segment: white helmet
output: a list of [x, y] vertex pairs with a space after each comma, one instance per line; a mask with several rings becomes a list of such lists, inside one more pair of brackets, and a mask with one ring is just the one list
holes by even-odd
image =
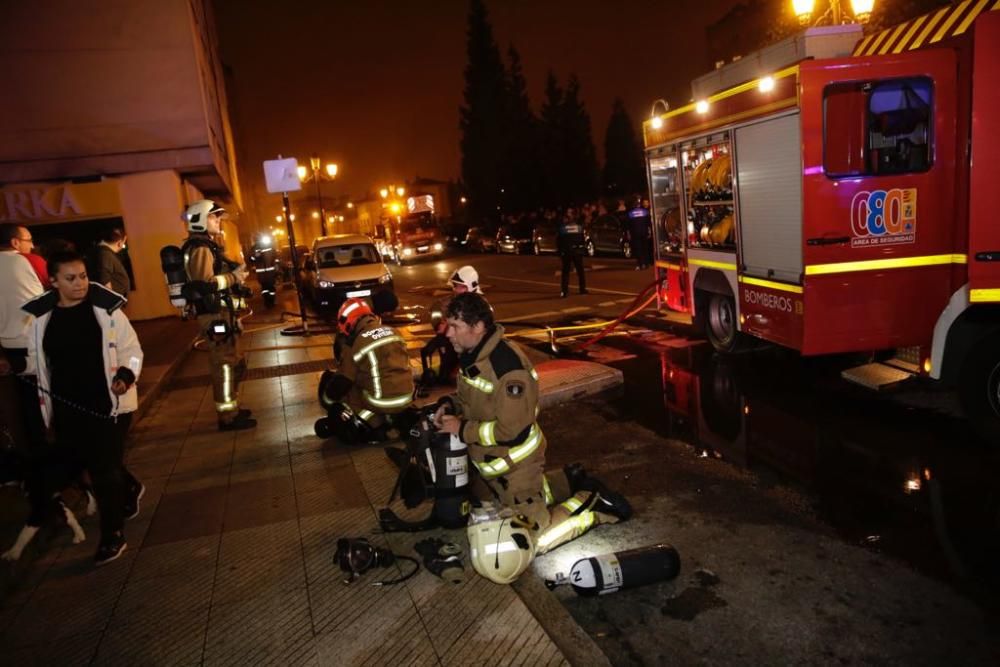
[[509, 584], [515, 581], [530, 565], [535, 554], [535, 547], [528, 521], [521, 516], [500, 518], [469, 525], [467, 532], [470, 549], [470, 560], [476, 572], [482, 576], [498, 584]]
[[451, 277], [449, 282], [453, 285], [464, 285], [469, 292], [482, 293], [480, 288], [478, 272], [470, 265], [466, 265], [459, 268]]
[[213, 214], [220, 215], [226, 211], [222, 206], [211, 200], [199, 200], [189, 205], [185, 211], [183, 218], [187, 225], [188, 230], [192, 232], [208, 232], [208, 215]]

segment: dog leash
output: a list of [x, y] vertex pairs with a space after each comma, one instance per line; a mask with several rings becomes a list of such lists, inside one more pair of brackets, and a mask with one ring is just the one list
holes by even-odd
[[[39, 385], [37, 380], [32, 380], [20, 375], [13, 375], [20, 381], [48, 395], [53, 399], [74, 409], [82, 413], [104, 420], [117, 420], [117, 415], [99, 413], [83, 406], [71, 400], [61, 396]], [[116, 408], [119, 400], [115, 395]]]

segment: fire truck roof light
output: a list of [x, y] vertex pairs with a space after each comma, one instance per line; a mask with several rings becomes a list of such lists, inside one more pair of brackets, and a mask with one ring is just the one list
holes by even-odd
[[696, 103], [695, 108], [696, 112], [700, 114], [704, 114], [708, 112], [709, 108], [709, 102], [706, 100], [701, 100]]
[[758, 85], [759, 90], [763, 93], [767, 93], [773, 91], [775, 87], [775, 79], [771, 76], [766, 76], [761, 78]]
[[663, 119], [659, 116], [654, 116], [651, 121], [651, 125], [654, 129], [658, 129], [662, 128], [663, 124]]

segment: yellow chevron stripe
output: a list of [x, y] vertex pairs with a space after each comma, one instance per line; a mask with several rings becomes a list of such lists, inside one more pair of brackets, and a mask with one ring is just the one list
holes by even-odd
[[904, 23], [895, 28], [890, 37], [885, 43], [879, 53], [881, 55], [888, 53], [890, 48], [893, 44], [898, 36], [908, 24]]
[[870, 42], [873, 38], [875, 34], [870, 34], [863, 39], [855, 48], [852, 55], [859, 55], [863, 54], [865, 49]]
[[972, 0], [963, 0], [963, 2], [954, 8], [951, 14], [931, 40], [931, 44], [936, 43], [946, 36], [951, 27], [957, 20], [960, 14], [967, 8], [971, 1]]
[[982, 11], [989, 0], [979, 0], [976, 5], [965, 19], [961, 23], [954, 33], [956, 35], [963, 34]]
[[865, 55], [874, 55], [877, 51], [883, 41], [886, 37], [892, 30], [888, 29], [881, 32], [871, 46], [868, 51]]
[[919, 48], [923, 43], [931, 32], [941, 19], [950, 9], [949, 7], [945, 7], [937, 11], [928, 23], [911, 45], [909, 50], [913, 50]]
[[923, 15], [913, 22], [910, 28], [893, 50], [894, 55], [900, 53], [906, 48], [913, 36], [928, 17], [930, 15]]

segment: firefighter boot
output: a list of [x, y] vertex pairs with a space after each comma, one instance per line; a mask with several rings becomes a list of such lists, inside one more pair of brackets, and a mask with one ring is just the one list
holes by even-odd
[[627, 521], [632, 515], [633, 511], [630, 504], [623, 495], [610, 489], [597, 478], [589, 476], [580, 462], [565, 466], [564, 471], [572, 492], [587, 491], [592, 493], [592, 499], [583, 505], [588, 509], [617, 517], [621, 521]]
[[257, 425], [257, 421], [251, 417], [251, 411], [247, 409], [239, 409], [236, 416], [233, 419], [225, 421], [219, 421], [218, 427], [220, 431], [233, 431], [244, 430], [253, 428]]

